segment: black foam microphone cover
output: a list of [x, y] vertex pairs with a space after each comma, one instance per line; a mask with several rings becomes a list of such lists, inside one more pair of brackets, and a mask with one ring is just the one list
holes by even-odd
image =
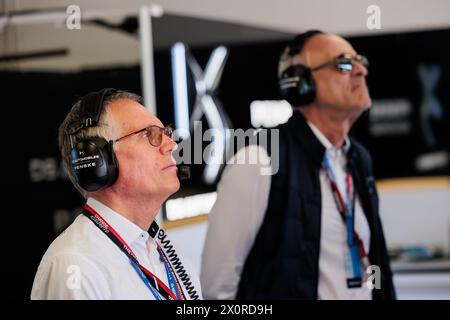
[[188, 166], [184, 165], [179, 165], [178, 168], [177, 175], [180, 180], [189, 179], [191, 175], [190, 168]]

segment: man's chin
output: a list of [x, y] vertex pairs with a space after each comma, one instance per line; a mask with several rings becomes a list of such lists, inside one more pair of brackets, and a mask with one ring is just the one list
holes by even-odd
[[178, 191], [180, 189], [180, 185], [179, 180], [178, 182], [174, 182], [174, 183], [165, 187], [164, 190], [160, 190], [162, 195], [164, 196], [164, 201], [165, 201]]
[[179, 190], [181, 185], [179, 180], [177, 176], [174, 182], [172, 186], [171, 184], [171, 194], [175, 193]]
[[355, 104], [355, 108], [364, 111], [370, 108], [372, 104], [372, 101], [370, 97], [366, 97], [359, 99], [359, 101]]
[[370, 100], [369, 102], [366, 102], [362, 104], [361, 105], [360, 109], [363, 111], [365, 111], [371, 108], [372, 104]]

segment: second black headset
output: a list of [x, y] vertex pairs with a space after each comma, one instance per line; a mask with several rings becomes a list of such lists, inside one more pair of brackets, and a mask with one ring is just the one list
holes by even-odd
[[[295, 107], [307, 105], [314, 101], [316, 94], [316, 88], [312, 72], [310, 67], [300, 64], [293, 64], [279, 74], [279, 87], [282, 98], [289, 102], [293, 108]], [[323, 34], [323, 32], [318, 30], [311, 30], [297, 36], [287, 45], [288, 57], [292, 59], [296, 55], [301, 52], [307, 40], [318, 34]]]

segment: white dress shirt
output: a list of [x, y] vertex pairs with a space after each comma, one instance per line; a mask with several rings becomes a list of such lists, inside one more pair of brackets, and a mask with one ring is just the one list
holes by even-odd
[[[155, 299], [151, 291], [145, 284], [131, 264], [127, 256], [88, 218], [81, 213], [70, 226], [58, 237], [54, 240], [43, 257], [37, 271], [32, 288], [31, 299]], [[135, 254], [140, 263], [168, 286], [168, 281], [164, 263], [160, 259], [156, 241], [145, 231], [124, 217], [93, 198], [89, 198], [86, 203], [101, 215], [105, 221], [114, 229], [129, 246]], [[192, 265], [182, 258], [183, 264], [191, 278], [197, 292], [201, 298], [200, 284], [197, 276], [193, 271]]]
[[[236, 153], [233, 165], [227, 166], [218, 185], [218, 197], [209, 215], [208, 229], [202, 258], [201, 281], [204, 297], [208, 299], [235, 299], [241, 274], [245, 261], [263, 221], [268, 204], [271, 181], [272, 175], [261, 175], [261, 168], [270, 161], [266, 150], [261, 147], [252, 145], [242, 149]], [[324, 169], [321, 169], [319, 173], [322, 201], [321, 235], [319, 261], [318, 299], [372, 299], [372, 292], [364, 285], [360, 288], [347, 289], [344, 257], [348, 249], [347, 240], [347, 231], [334, 200], [329, 180]], [[317, 138], [323, 145], [337, 180], [337, 184], [341, 193], [345, 195], [346, 159], [345, 153], [351, 145], [348, 138], [341, 149], [336, 149], [326, 137], [312, 124], [308, 123]], [[363, 242], [367, 252], [370, 245], [370, 231], [367, 220], [363, 212], [359, 198], [355, 199], [355, 227]], [[259, 159], [258, 164], [248, 164], [242, 165], [247, 159]]]

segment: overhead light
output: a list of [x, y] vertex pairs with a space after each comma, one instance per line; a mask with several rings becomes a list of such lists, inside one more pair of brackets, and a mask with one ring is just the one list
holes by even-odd
[[209, 214], [217, 198], [217, 192], [212, 192], [208, 193], [198, 194], [190, 196], [177, 198], [168, 200], [165, 205], [166, 215], [167, 220], [172, 221], [196, 216], [200, 215]]
[[292, 107], [287, 101], [283, 100], [270, 100], [258, 101], [259, 100], [251, 102], [250, 107], [250, 114], [252, 126], [255, 128], [263, 127], [268, 128], [274, 127], [280, 124], [287, 122], [292, 115]]
[[150, 12], [152, 16], [158, 18], [163, 16], [164, 12], [162, 6], [156, 4], [152, 4], [150, 7]]

